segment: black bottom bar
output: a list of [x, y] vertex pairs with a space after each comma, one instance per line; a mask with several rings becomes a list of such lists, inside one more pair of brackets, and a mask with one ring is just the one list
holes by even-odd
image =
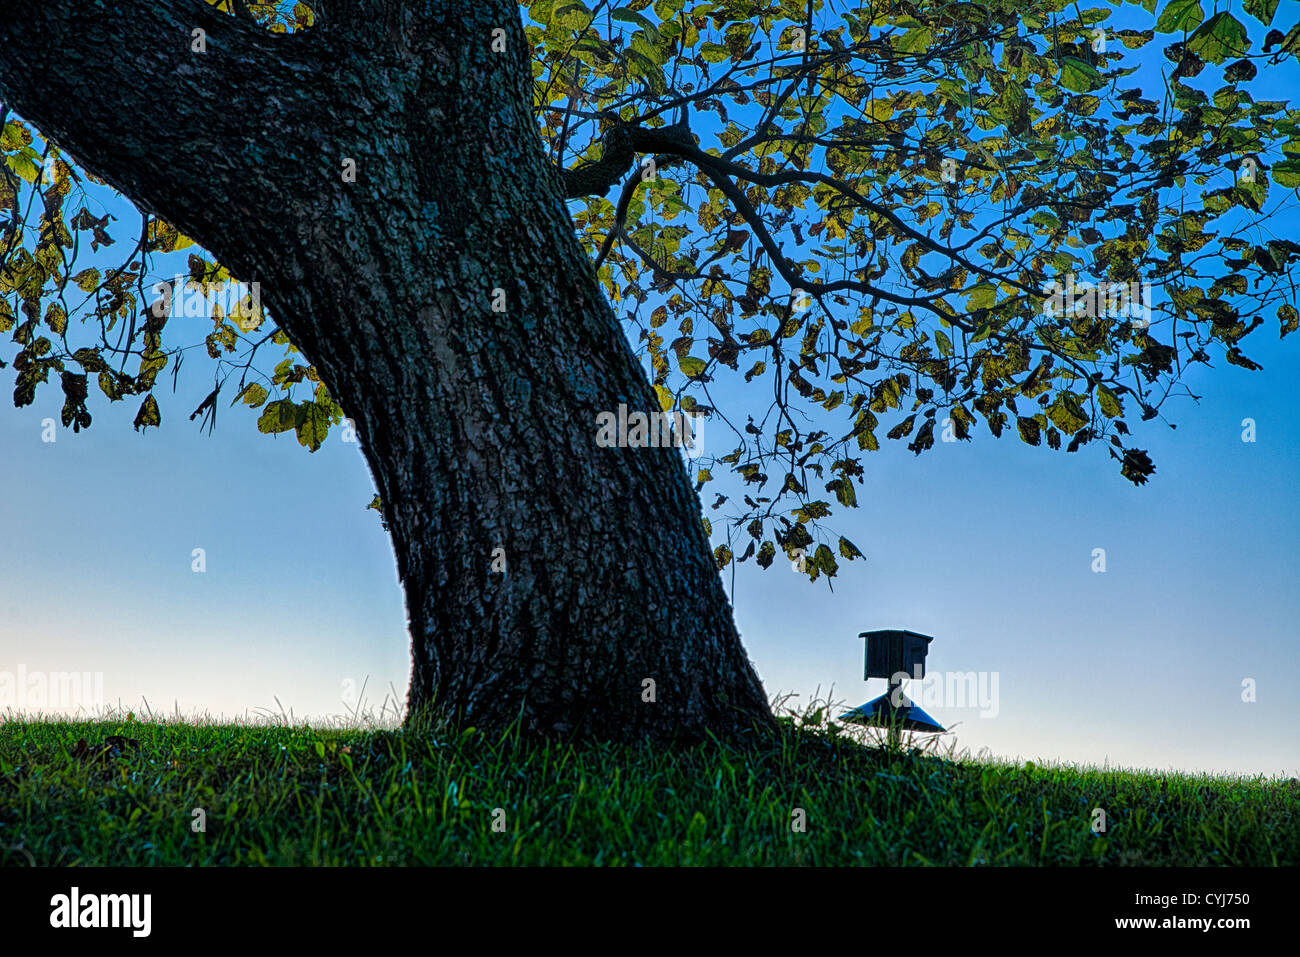
[[[1288, 870], [1171, 869], [1052, 870], [1010, 869], [807, 870], [777, 873], [756, 869], [513, 870], [497, 869], [152, 869], [96, 868], [57, 870], [11, 868], [0, 872], [0, 920], [6, 945], [39, 940], [88, 943], [119, 941], [130, 947], [155, 943], [247, 946], [249, 942], [339, 945], [346, 941], [382, 946], [395, 932], [437, 948], [467, 934], [495, 950], [509, 939], [537, 945], [558, 939], [630, 943], [664, 934], [663, 945], [687, 932], [692, 949], [703, 939], [730, 942], [758, 935], [768, 944], [803, 946], [831, 935], [843, 943], [876, 943], [891, 925], [899, 943], [925, 953], [927, 945], [949, 941], [976, 946], [1020, 939], [1024, 933], [1051, 932], [1054, 940], [1132, 939], [1146, 944], [1182, 946], [1192, 936], [1230, 946], [1295, 931], [1295, 874]], [[76, 920], [117, 921], [120, 927], [72, 928], [74, 886], [78, 905]], [[144, 900], [101, 895], [148, 895], [148, 935], [144, 937]]]

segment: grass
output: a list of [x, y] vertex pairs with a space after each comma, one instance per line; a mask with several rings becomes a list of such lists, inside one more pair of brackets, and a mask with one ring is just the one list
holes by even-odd
[[[1300, 864], [1300, 784], [1294, 781], [1210, 777], [974, 761], [967, 757], [873, 747], [823, 722], [784, 722], [780, 735], [760, 745], [704, 744], [679, 748], [538, 742], [466, 729], [320, 729], [298, 724], [207, 724], [122, 718], [91, 721], [0, 719], [0, 865], [134, 865], [1290, 865]], [[80, 738], [95, 746], [113, 734], [137, 739], [140, 749], [90, 758], [72, 756]], [[1092, 833], [1093, 808], [1106, 812], [1106, 832]], [[193, 831], [194, 808], [204, 809], [206, 831]], [[797, 808], [806, 814], [806, 830], [797, 830]]]

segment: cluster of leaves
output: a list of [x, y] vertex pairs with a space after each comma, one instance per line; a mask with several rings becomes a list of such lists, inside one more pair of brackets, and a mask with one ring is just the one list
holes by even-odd
[[[1071, 451], [1103, 441], [1125, 477], [1140, 485], [1155, 470], [1145, 450], [1127, 447], [1128, 415], [1154, 419], [1190, 365], [1222, 360], [1249, 369], [1242, 338], [1270, 317], [1284, 336], [1298, 326], [1292, 275], [1300, 245], [1268, 236], [1300, 182], [1300, 111], [1250, 95], [1260, 63], [1292, 67], [1300, 52], [1300, 26], [1274, 27], [1275, 0], [1252, 0], [1244, 8], [1267, 32], [1259, 45], [1231, 12], [1207, 16], [1199, 0], [1143, 1], [1124, 13], [1057, 0], [971, 4], [882, 0], [846, 10], [820, 1], [730, 2], [537, 0], [527, 5], [539, 126], [556, 164], [569, 170], [598, 162], [609, 130], [661, 127], [686, 115], [699, 144], [631, 169], [620, 204], [598, 194], [574, 200], [574, 220], [587, 247], [601, 259], [600, 278], [648, 358], [661, 404], [717, 419], [736, 435], [736, 446], [699, 471], [700, 488], [725, 464], [744, 486], [738, 496], [719, 493], [714, 509], [730, 503], [729, 526], [753, 540], [736, 560], [730, 531], [716, 558], [772, 564], [777, 545], [815, 577], [836, 571], [832, 550], [813, 541], [832, 506], [856, 507], [864, 453], [879, 449], [881, 431], [919, 455], [944, 437], [968, 441], [979, 419], [995, 437], [1011, 428], [1026, 443]], [[1099, 284], [1147, 284], [1151, 301], [1150, 324], [1089, 310], [1045, 309], [1045, 289], [1069, 276]], [[768, 409], [740, 426], [710, 400], [711, 383], [731, 376], [767, 380]], [[1163, 90], [1153, 99], [1127, 81], [1159, 33]], [[840, 557], [853, 558], [857, 548], [840, 539]]]

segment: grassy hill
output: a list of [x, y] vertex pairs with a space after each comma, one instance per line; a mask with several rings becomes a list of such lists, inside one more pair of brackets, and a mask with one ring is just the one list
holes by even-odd
[[[870, 747], [836, 729], [785, 726], [778, 737], [760, 746], [709, 743], [680, 748], [530, 742], [473, 730], [323, 730], [306, 727], [123, 721], [69, 722], [0, 720], [0, 864], [91, 865], [350, 865], [427, 864], [774, 865], [1294, 865], [1300, 862], [1300, 785], [1293, 780], [1239, 779], [979, 762]], [[1106, 831], [1092, 833], [1093, 809], [1106, 811]], [[203, 808], [206, 831], [194, 832], [195, 808]]]

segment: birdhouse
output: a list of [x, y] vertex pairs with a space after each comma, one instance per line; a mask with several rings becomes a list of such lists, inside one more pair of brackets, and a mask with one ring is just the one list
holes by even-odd
[[841, 721], [868, 726], [888, 727], [890, 744], [897, 745], [902, 730], [942, 733], [945, 729], [924, 711], [901, 694], [902, 678], [924, 678], [925, 660], [932, 637], [905, 630], [892, 629], [860, 633], [860, 637], [865, 639], [865, 656], [864, 679], [885, 678], [889, 684], [887, 693], [841, 716]]
[[932, 637], [905, 630], [880, 630], [862, 633], [858, 636], [865, 639], [865, 678], [881, 677], [892, 681], [895, 675], [903, 672], [909, 677], [924, 678], [924, 667], [928, 646], [933, 641]]

